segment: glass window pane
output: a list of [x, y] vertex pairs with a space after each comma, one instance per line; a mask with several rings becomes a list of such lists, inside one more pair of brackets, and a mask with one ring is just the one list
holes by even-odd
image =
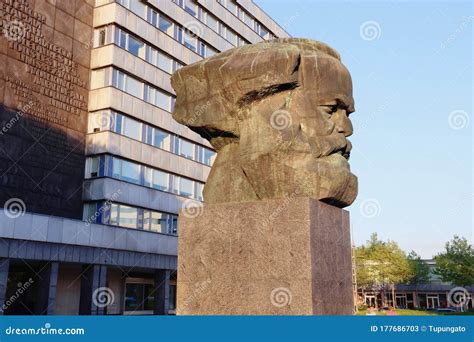
[[227, 0], [227, 9], [235, 15], [237, 15], [237, 5], [231, 0]]
[[150, 187], [152, 186], [152, 181], [153, 169], [146, 167], [145, 174], [144, 184], [145, 186]]
[[161, 69], [169, 73], [173, 72], [172, 71], [172, 59], [165, 55], [161, 53], [158, 53], [158, 62], [157, 66]]
[[196, 51], [196, 38], [194, 37], [190, 34], [186, 32], [184, 32], [184, 42], [183, 42], [185, 46], [194, 51]]
[[128, 51], [135, 55], [140, 57], [144, 57], [144, 43], [143, 43], [131, 36], [129, 36], [128, 49]]
[[135, 120], [131, 119], [127, 117], [124, 117], [124, 123], [123, 134], [126, 136], [136, 140], [140, 140], [141, 136], [141, 123]]
[[218, 32], [218, 22], [216, 18], [208, 13], [207, 16], [207, 24], [210, 28], [216, 32]]
[[123, 73], [118, 71], [117, 73], [118, 75], [116, 87], [120, 89], [120, 90], [124, 90], [124, 77], [125, 77]]
[[191, 143], [185, 140], [181, 139], [181, 144], [180, 155], [185, 157], [189, 159], [194, 159], [194, 144]]
[[143, 3], [139, 0], [132, 0], [128, 3], [130, 3], [129, 7], [131, 11], [138, 15], [138, 16], [143, 17], [145, 16], [145, 4]]
[[121, 160], [117, 158], [114, 157], [113, 160], [113, 168], [112, 177], [120, 179], [121, 175]]
[[237, 45], [237, 36], [232, 30], [228, 29], [226, 31], [226, 39], [230, 42], [235, 45]]
[[152, 145], [153, 137], [153, 128], [151, 126], [147, 126], [147, 138], [146, 143], [150, 145]]
[[172, 110], [171, 109], [170, 107], [171, 101], [171, 99], [169, 95], [165, 94], [158, 90], [156, 90], [156, 95], [155, 104], [159, 107], [168, 111]]
[[160, 15], [159, 18], [158, 26], [159, 30], [168, 34], [171, 34], [172, 32], [172, 23], [168, 20], [164, 18], [164, 17]]
[[155, 293], [154, 286], [151, 284], [144, 284], [144, 292], [143, 309], [146, 310], [153, 310], [154, 306], [154, 297]]
[[197, 12], [197, 6], [193, 0], [186, 0], [185, 3], [185, 8], [186, 12], [187, 12], [193, 16], [196, 16]]
[[122, 205], [120, 205], [120, 209], [119, 226], [130, 228], [137, 228], [137, 212], [138, 214], [137, 208], [130, 207]]
[[150, 221], [151, 225], [150, 226], [150, 230], [157, 232], [163, 233], [167, 233], [167, 216], [168, 215], [157, 212], [151, 212], [151, 217]]
[[169, 151], [170, 147], [170, 136], [169, 134], [158, 129], [155, 129], [154, 140], [154, 146], [164, 149]]
[[131, 311], [140, 310], [142, 309], [143, 295], [143, 284], [126, 283], [125, 300], [125, 306], [124, 310], [127, 311]]
[[115, 128], [114, 131], [119, 134], [121, 134], [122, 130], [122, 121], [123, 117], [122, 115], [117, 113], [115, 117], [115, 121], [113, 122], [111, 122], [111, 124], [115, 124]]
[[216, 154], [216, 153], [208, 149], [204, 149], [204, 164], [211, 166], [214, 161]]
[[119, 46], [124, 49], [126, 49], [126, 40], [127, 34], [122, 30], [120, 30], [120, 37]]
[[121, 179], [127, 181], [138, 184], [140, 184], [140, 165], [124, 160], [122, 160], [122, 166]]
[[168, 174], [164, 172], [157, 170], [153, 170], [153, 187], [156, 189], [164, 191], [168, 191]]
[[126, 79], [126, 87], [125, 91], [130, 94], [137, 97], [142, 98], [142, 83], [133, 78], [127, 76]]
[[111, 204], [110, 215], [110, 219], [109, 223], [112, 225], [118, 225], [118, 219], [119, 205], [115, 204]]
[[193, 181], [185, 178], [181, 178], [180, 183], [180, 195], [188, 197], [192, 197], [193, 195], [194, 185]]

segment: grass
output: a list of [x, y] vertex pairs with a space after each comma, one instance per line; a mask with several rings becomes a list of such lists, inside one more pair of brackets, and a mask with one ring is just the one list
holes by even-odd
[[[449, 315], [474, 315], [474, 311], [462, 312], [438, 312], [423, 310], [400, 309], [396, 309], [395, 311], [398, 316], [426, 316]], [[386, 316], [387, 312], [385, 311], [378, 311], [376, 312], [378, 316]], [[366, 315], [367, 311], [368, 310], [359, 310], [356, 315]]]

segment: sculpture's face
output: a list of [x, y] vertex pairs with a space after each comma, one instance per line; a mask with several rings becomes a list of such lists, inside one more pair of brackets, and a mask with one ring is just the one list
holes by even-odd
[[[248, 47], [238, 48], [200, 63], [182, 69], [177, 75], [173, 75], [172, 82], [178, 96], [173, 117], [208, 138], [218, 153], [204, 190], [205, 202], [212, 203], [280, 198], [294, 194], [315, 198], [340, 207], [349, 206], [357, 196], [357, 178], [351, 173], [348, 161], [352, 145], [347, 138], [354, 131], [348, 115], [354, 111], [351, 76], [339, 60], [337, 54], [319, 43], [306, 40], [290, 39]], [[192, 116], [197, 105], [208, 104], [207, 110], [191, 125], [187, 119]]]

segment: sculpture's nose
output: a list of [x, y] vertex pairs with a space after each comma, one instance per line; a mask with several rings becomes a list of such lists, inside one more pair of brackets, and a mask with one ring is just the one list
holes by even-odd
[[347, 137], [353, 134], [353, 127], [351, 122], [345, 110], [339, 110], [332, 116], [335, 124], [335, 128], [338, 133], [342, 133], [343, 134]]

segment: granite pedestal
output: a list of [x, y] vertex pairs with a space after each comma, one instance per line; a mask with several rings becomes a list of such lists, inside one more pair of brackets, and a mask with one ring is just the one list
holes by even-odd
[[177, 314], [182, 315], [351, 315], [353, 310], [351, 244], [348, 211], [307, 197], [290, 197], [283, 199], [238, 203], [230, 203], [206, 205], [193, 213], [181, 212], [179, 219], [178, 285], [177, 290]]

